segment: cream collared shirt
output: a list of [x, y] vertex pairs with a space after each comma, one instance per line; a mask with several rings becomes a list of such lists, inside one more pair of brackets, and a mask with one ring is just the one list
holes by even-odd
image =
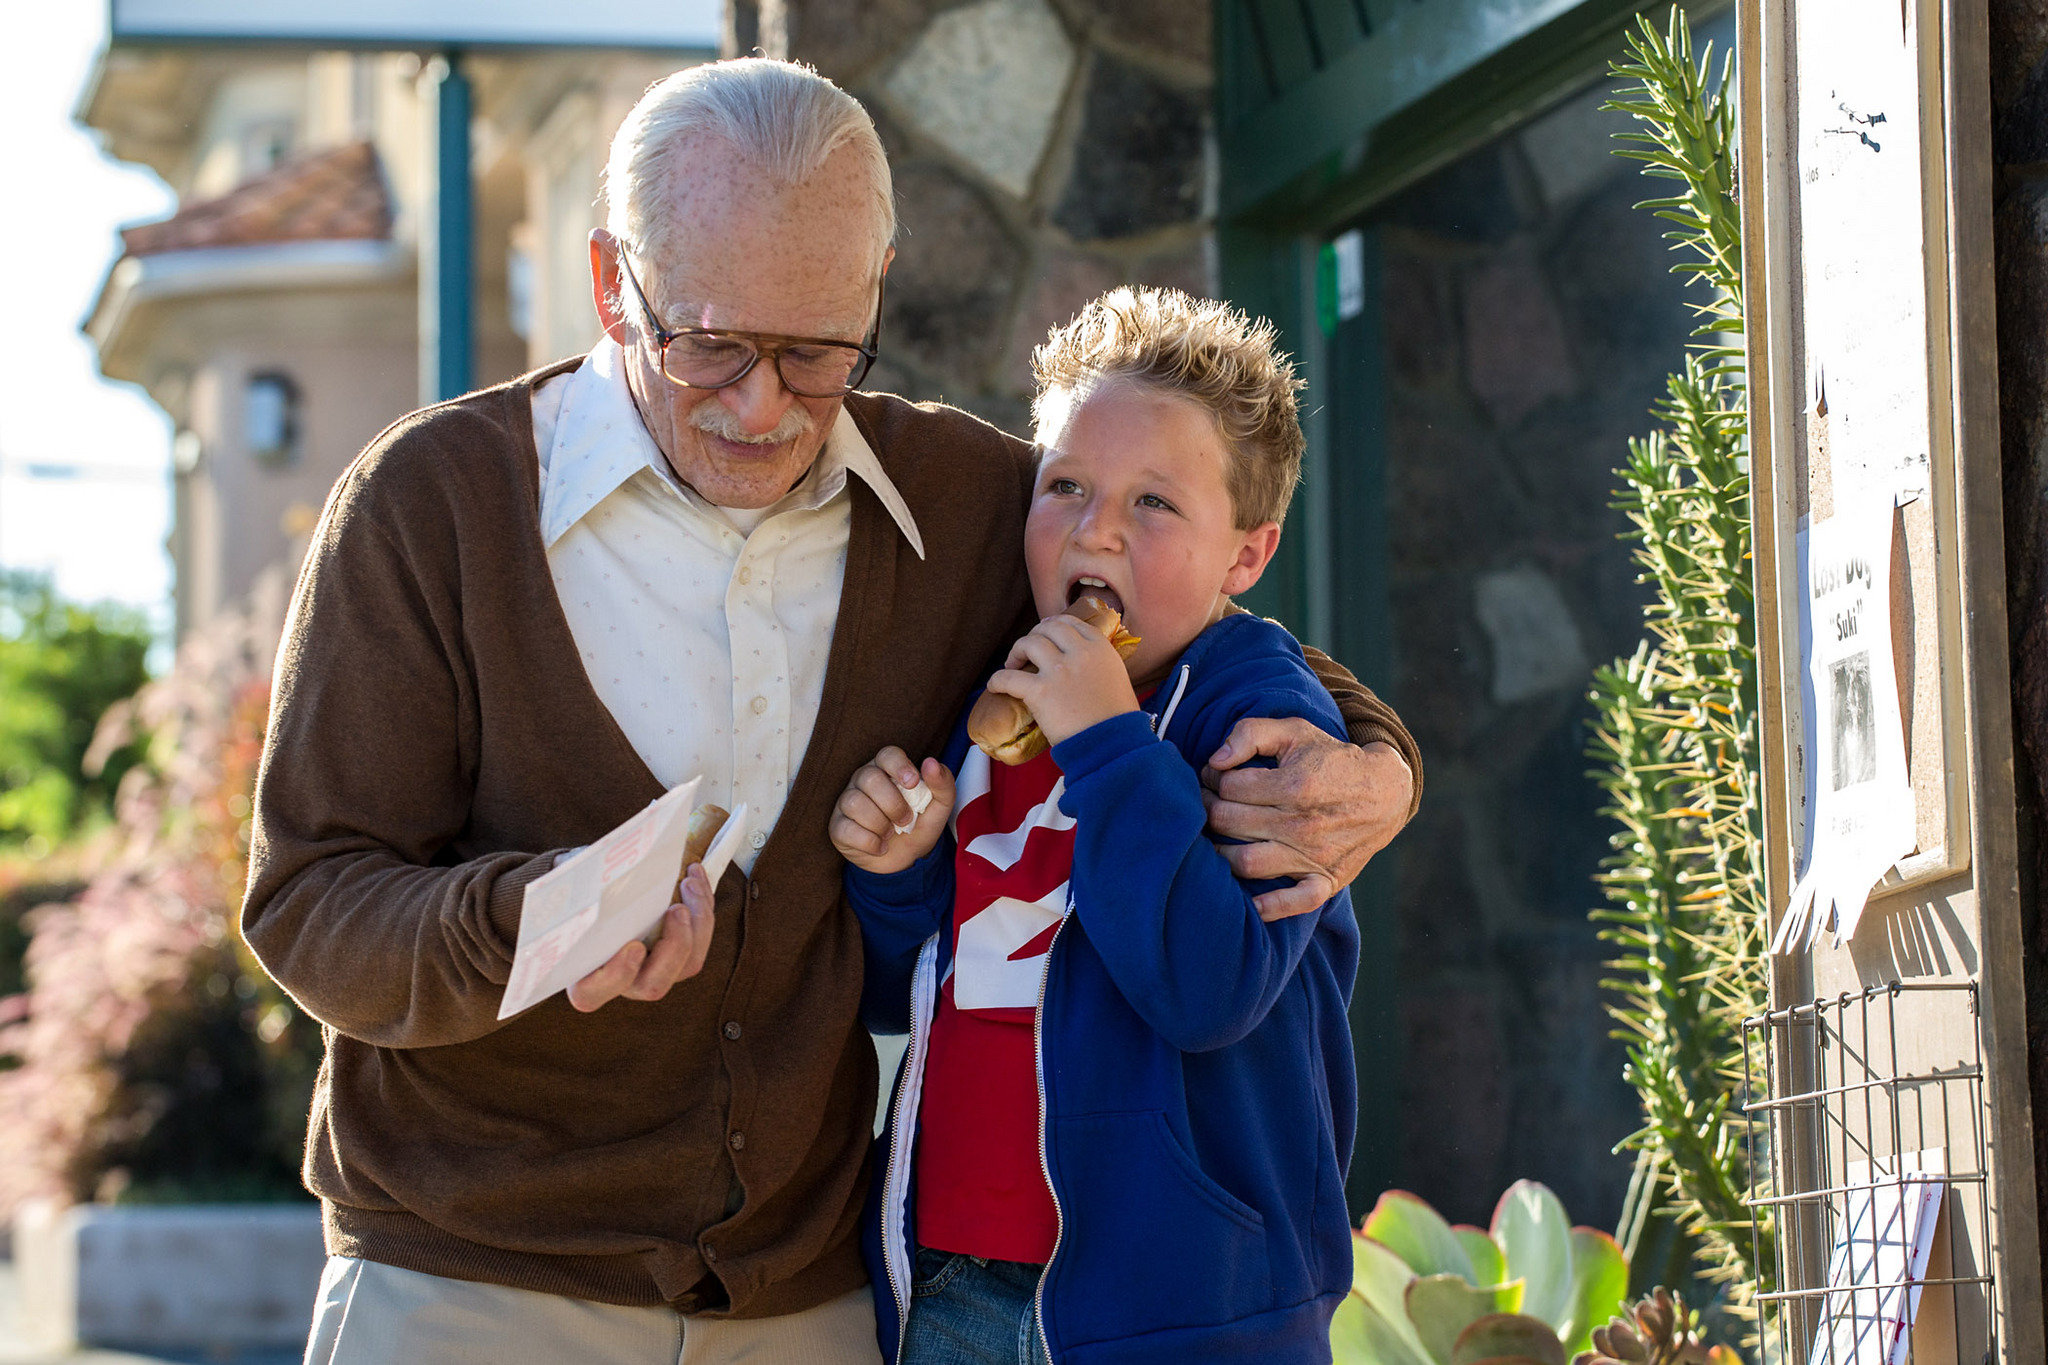
[[607, 338], [572, 372], [537, 387], [532, 402], [540, 467], [540, 526], [557, 592], [590, 682], [640, 757], [666, 787], [702, 774], [701, 800], [748, 805], [750, 832], [738, 860], [748, 872], [782, 810], [816, 720], [840, 601], [851, 521], [849, 472], [866, 481], [921, 559], [922, 539], [907, 506], [843, 407], [811, 472], [786, 496], [742, 527], [678, 479], [642, 421], [625, 382], [622, 350]]

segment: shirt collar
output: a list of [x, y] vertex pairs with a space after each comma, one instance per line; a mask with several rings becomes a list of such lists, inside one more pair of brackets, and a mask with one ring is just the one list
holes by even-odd
[[858, 475], [870, 488], [892, 517], [905, 539], [922, 561], [926, 556], [919, 529], [910, 510], [846, 408], [842, 403], [824, 449], [846, 470]]
[[[549, 547], [629, 478], [645, 468], [695, 506], [709, 509], [708, 503], [679, 480], [641, 418], [626, 382], [622, 348], [607, 336], [589, 354], [582, 365], [564, 380], [565, 390], [548, 449], [541, 452], [543, 471], [540, 518], [543, 543]], [[843, 492], [849, 470], [872, 489], [920, 560], [925, 556], [921, 535], [910, 510], [843, 404], [812, 471], [769, 513], [821, 508]]]

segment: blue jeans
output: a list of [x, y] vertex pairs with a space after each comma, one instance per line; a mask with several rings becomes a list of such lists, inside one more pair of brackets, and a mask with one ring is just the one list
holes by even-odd
[[1036, 1298], [1041, 1266], [918, 1248], [913, 1266], [910, 1313], [902, 1344], [901, 1365], [1049, 1365], [1038, 1320]]

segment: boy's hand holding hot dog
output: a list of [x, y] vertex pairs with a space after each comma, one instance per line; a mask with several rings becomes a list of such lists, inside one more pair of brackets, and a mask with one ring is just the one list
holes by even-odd
[[1013, 647], [1003, 669], [991, 676], [987, 690], [1016, 698], [1025, 705], [1049, 744], [1055, 745], [1101, 721], [1140, 708], [1123, 655], [1101, 629], [1070, 613], [1045, 618]]
[[887, 746], [855, 773], [836, 804], [829, 831], [834, 846], [848, 862], [865, 871], [884, 874], [904, 871], [936, 846], [947, 825], [955, 799], [954, 775], [937, 759], [925, 758], [921, 771], [898, 746]]
[[[972, 707], [967, 722], [968, 736], [982, 751], [1003, 764], [1013, 766], [1031, 761], [1050, 747], [1097, 722], [1138, 707], [1128, 679], [1128, 661], [1144, 641], [1124, 628], [1121, 611], [1106, 604], [1098, 594], [1083, 592], [1062, 613], [1054, 612], [1012, 649], [1004, 669], [997, 672]], [[1123, 668], [1121, 683], [1085, 639], [1077, 643], [1072, 628], [1078, 622], [1088, 634], [1103, 636]], [[1062, 718], [1056, 735], [1041, 727], [1035, 714], [1038, 701], [1045, 701]], [[1048, 687], [1035, 686], [1040, 657], [1047, 657], [1054, 656]], [[1070, 686], [1073, 695], [1063, 698], [1057, 694]]]

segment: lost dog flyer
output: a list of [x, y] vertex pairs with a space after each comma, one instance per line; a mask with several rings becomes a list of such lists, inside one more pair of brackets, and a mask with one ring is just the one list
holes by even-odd
[[1915, 848], [1915, 824], [1892, 646], [1890, 586], [1894, 510], [1892, 500], [1880, 496], [1839, 507], [1834, 516], [1798, 533], [1801, 575], [1806, 845], [1799, 878], [1772, 948], [1778, 952], [1813, 943], [1829, 927], [1840, 939], [1852, 936], [1872, 888], [1896, 862]]

